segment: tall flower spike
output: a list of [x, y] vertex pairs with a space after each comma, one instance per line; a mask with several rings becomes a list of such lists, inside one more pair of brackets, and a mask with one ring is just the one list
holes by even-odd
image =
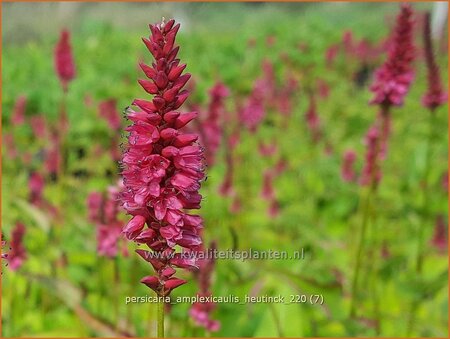
[[415, 55], [415, 49], [413, 43], [413, 12], [409, 4], [403, 3], [401, 6], [401, 11], [397, 18], [395, 27], [391, 37], [391, 41], [387, 59], [383, 65], [375, 71], [373, 84], [370, 88], [374, 95], [370, 103], [385, 106], [399, 106], [403, 105], [404, 99], [414, 78], [413, 62]]
[[422, 104], [431, 110], [433, 110], [447, 101], [447, 91], [444, 90], [440, 76], [439, 72], [439, 68], [436, 63], [433, 51], [430, 22], [430, 14], [429, 12], [425, 14], [424, 27], [424, 33], [423, 37], [424, 41], [424, 47], [426, 66], [427, 64], [428, 87], [427, 91], [422, 99]]
[[196, 118], [197, 112], [181, 113], [176, 110], [186, 101], [189, 93], [183, 89], [191, 74], [182, 74], [186, 67], [177, 57], [179, 47], [175, 47], [175, 38], [180, 26], [173, 19], [164, 24], [150, 25], [151, 35], [149, 39], [142, 39], [155, 60], [152, 66], [139, 64], [149, 80], [138, 80], [146, 92], [155, 96], [152, 101], [136, 99], [133, 103], [139, 110], [128, 109], [128, 117], [133, 123], [126, 129], [129, 133], [127, 146], [122, 158], [124, 185], [122, 200], [124, 208], [133, 217], [123, 230], [127, 238], [148, 246], [151, 251], [141, 249], [136, 252], [154, 267], [155, 275], [145, 277], [140, 281], [162, 296], [170, 295], [171, 290], [187, 282], [174, 277], [175, 271], [174, 267], [185, 268], [195, 267], [195, 261], [175, 251], [177, 244], [186, 251], [195, 250], [201, 243], [199, 232], [204, 225], [200, 216], [186, 213], [187, 210], [200, 208], [201, 197], [199, 191], [204, 174], [204, 163], [203, 150], [196, 142], [198, 135], [183, 132], [183, 127]]
[[68, 83], [75, 77], [75, 68], [70, 41], [70, 32], [64, 29], [61, 33], [60, 38], [55, 48], [54, 57], [55, 69], [61, 83], [64, 91], [67, 92], [68, 87]]

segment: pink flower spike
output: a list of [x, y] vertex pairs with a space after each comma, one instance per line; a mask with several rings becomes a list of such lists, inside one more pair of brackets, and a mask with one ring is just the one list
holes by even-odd
[[386, 107], [393, 106], [402, 106], [405, 97], [414, 78], [413, 62], [415, 58], [415, 48], [413, 44], [413, 12], [410, 5], [406, 3], [402, 3], [400, 12], [397, 18], [395, 27], [391, 37], [391, 41], [387, 59], [383, 65], [374, 72], [374, 81], [370, 88], [374, 95], [370, 103], [381, 105]]
[[203, 150], [197, 143], [198, 135], [194, 133], [185, 133], [183, 128], [198, 116], [196, 112], [181, 113], [176, 110], [188, 99], [189, 92], [183, 88], [190, 78], [189, 74], [182, 74], [186, 67], [177, 57], [179, 47], [175, 47], [175, 39], [180, 25], [171, 20], [166, 24], [150, 25], [151, 36], [143, 41], [155, 59], [151, 66], [143, 64], [139, 65], [149, 79], [138, 81], [147, 93], [155, 96], [149, 100], [134, 99], [133, 104], [143, 111], [137, 112], [129, 109], [127, 113], [132, 124], [125, 129], [129, 132], [128, 143], [122, 158], [124, 186], [121, 196], [122, 203], [125, 209], [133, 218], [123, 230], [128, 239], [147, 245], [151, 251], [137, 250], [137, 253], [152, 265], [156, 275], [144, 278], [142, 282], [152, 289], [160, 296], [168, 295], [175, 288], [187, 282], [174, 277], [175, 270], [171, 265], [186, 268], [196, 264], [169, 258], [175, 258], [178, 245], [188, 250], [193, 249], [201, 243], [199, 232], [202, 222], [200, 217], [188, 215], [188, 210], [200, 208], [201, 196], [198, 192], [204, 175], [204, 163]]
[[66, 30], [61, 31], [60, 39], [55, 48], [54, 57], [55, 69], [63, 88], [64, 92], [67, 92], [68, 88], [68, 83], [75, 78], [75, 67], [73, 58], [72, 49], [70, 42], [70, 33]]
[[427, 91], [422, 99], [422, 104], [426, 107], [433, 111], [435, 109], [439, 106], [443, 105], [447, 100], [447, 91], [443, 87], [441, 79], [440, 74], [439, 68], [435, 60], [433, 49], [431, 33], [431, 22], [430, 14], [428, 11], [425, 16], [424, 25], [424, 34], [423, 32], [425, 60], [427, 67], [428, 87]]

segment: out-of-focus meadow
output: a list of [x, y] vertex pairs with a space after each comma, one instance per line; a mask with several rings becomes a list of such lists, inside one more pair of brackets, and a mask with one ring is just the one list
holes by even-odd
[[[134, 253], [137, 246], [123, 239], [119, 230], [129, 219], [116, 201], [125, 121], [122, 111], [136, 98], [149, 98], [136, 81], [144, 77], [138, 66], [139, 60], [151, 64], [151, 56], [140, 39], [149, 35], [148, 24], [172, 17], [182, 24], [178, 35], [179, 57], [193, 76], [187, 87], [192, 93], [183, 109], [199, 111], [198, 133], [205, 132], [213, 119], [220, 128], [202, 137], [210, 161], [201, 191], [204, 198], [199, 213], [205, 218], [204, 245], [216, 242], [218, 249], [304, 251], [304, 260], [216, 260], [209, 287], [214, 296], [283, 295], [289, 301], [291, 295], [323, 295], [323, 304], [299, 303], [216, 303], [207, 316], [221, 324], [207, 331], [193, 320], [190, 303], [176, 303], [166, 308], [166, 336], [300, 337], [367, 336], [447, 336], [448, 302], [447, 212], [448, 134], [447, 105], [440, 106], [432, 115], [420, 102], [428, 86], [422, 38], [424, 12], [435, 7], [431, 3], [412, 3], [415, 17], [414, 40], [417, 50], [414, 81], [402, 107], [392, 109], [389, 146], [381, 165], [382, 177], [368, 207], [363, 204], [370, 189], [360, 183], [366, 156], [365, 135], [377, 117], [378, 107], [369, 103], [373, 71], [385, 61], [388, 37], [400, 7], [395, 3], [246, 3], [124, 3], [72, 4], [68, 3], [2, 4], [2, 241], [2, 252], [12, 254], [2, 266], [2, 335], [8, 337], [153, 336], [156, 312], [154, 303], [125, 303], [125, 297], [153, 295], [140, 281], [152, 268]], [[63, 28], [69, 30], [76, 73], [65, 95], [54, 69], [53, 52]], [[433, 41], [442, 80], [447, 85], [447, 29]], [[190, 282], [174, 291], [171, 297], [196, 295], [199, 285], [192, 273], [182, 272], [181, 276]], [[363, 243], [359, 244], [364, 212], [369, 220]], [[357, 265], [360, 279], [356, 292], [353, 282]], [[358, 248], [362, 251], [358, 265]]]

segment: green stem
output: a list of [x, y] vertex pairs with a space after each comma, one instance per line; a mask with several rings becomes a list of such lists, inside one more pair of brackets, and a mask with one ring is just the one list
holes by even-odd
[[281, 321], [279, 317], [276, 309], [274, 305], [275, 304], [268, 304], [270, 305], [270, 309], [273, 316], [277, 331], [277, 335], [280, 337], [284, 337], [282, 327]]
[[[380, 167], [382, 159], [380, 157], [381, 146], [383, 147], [382, 143], [388, 143], [388, 138], [387, 129], [390, 117], [390, 107], [383, 105], [379, 114], [379, 118], [377, 122], [379, 130], [381, 134], [376, 142], [375, 149], [377, 156], [375, 160], [375, 169], [371, 174], [371, 182], [369, 190], [367, 193], [362, 219], [362, 223], [359, 241], [358, 241], [356, 257], [355, 270], [351, 290], [351, 296], [350, 317], [356, 317], [356, 299], [358, 291], [358, 285], [361, 267], [362, 265], [362, 254], [369, 221], [371, 218], [370, 205], [373, 198], [372, 196], [376, 194], [377, 190], [376, 174]], [[371, 219], [375, 219], [373, 215]]]
[[376, 336], [380, 336], [381, 332], [382, 318], [380, 311], [379, 288], [378, 276], [379, 264], [379, 255], [381, 254], [383, 243], [380, 239], [380, 235], [381, 233], [378, 227], [378, 223], [375, 215], [371, 215], [372, 225], [372, 234], [371, 236], [373, 240], [372, 251], [372, 256], [371, 260], [372, 266], [371, 273], [372, 290], [371, 294], [372, 294], [373, 309], [375, 321], [375, 332]]
[[351, 290], [351, 296], [350, 317], [354, 317], [356, 314], [356, 300], [358, 289], [358, 285], [361, 267], [362, 259], [362, 254], [364, 246], [367, 229], [369, 218], [369, 214], [371, 197], [373, 189], [371, 188], [368, 192], [365, 200], [362, 219], [362, 224], [360, 234], [357, 247], [355, 267]]
[[162, 300], [158, 300], [157, 307], [157, 337], [160, 338], [164, 338], [164, 303]]
[[[429, 118], [429, 128], [427, 142], [427, 149], [425, 169], [424, 177], [423, 182], [423, 194], [422, 209], [424, 224], [428, 221], [428, 213], [429, 187], [429, 175], [431, 168], [431, 163], [432, 145], [434, 133], [435, 119], [436, 114], [432, 111]], [[423, 254], [424, 240], [424, 231], [425, 227], [419, 225], [417, 241], [416, 273], [420, 274], [422, 272], [423, 264], [423, 260], [424, 252]]]
[[113, 258], [112, 257], [113, 265], [113, 271], [114, 291], [115, 295], [113, 297], [114, 312], [115, 326], [115, 330], [117, 331], [119, 327], [120, 319], [119, 301], [120, 289], [120, 277], [119, 270], [120, 272], [119, 261], [118, 263], [119, 257], [117, 256]]

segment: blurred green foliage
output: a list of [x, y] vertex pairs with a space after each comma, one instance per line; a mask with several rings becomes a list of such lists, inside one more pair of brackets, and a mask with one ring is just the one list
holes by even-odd
[[[97, 102], [114, 97], [121, 111], [134, 99], [147, 96], [135, 81], [143, 76], [136, 65], [139, 60], [151, 60], [139, 37], [149, 35], [146, 24], [157, 21], [163, 15], [177, 18], [183, 23], [178, 40], [181, 60], [187, 63], [196, 85], [189, 102], [206, 105], [209, 89], [219, 78], [230, 88], [232, 94], [226, 105], [228, 112], [236, 110], [233, 98], [245, 98], [250, 92], [255, 79], [261, 75], [261, 61], [265, 58], [274, 62], [278, 84], [282, 84], [288, 71], [296, 72], [301, 85], [289, 123], [283, 126], [279, 112], [270, 111], [267, 118], [274, 122], [263, 124], [256, 136], [244, 131], [236, 153], [239, 158], [235, 186], [242, 200], [242, 210], [237, 215], [229, 212], [230, 201], [217, 193], [226, 171], [222, 146], [217, 164], [208, 171], [208, 180], [202, 187], [206, 242], [216, 238], [219, 248], [298, 250], [305, 247], [307, 259], [299, 261], [217, 261], [213, 287], [214, 295], [279, 294], [324, 294], [324, 305], [219, 304], [214, 316], [222, 322], [221, 330], [213, 335], [231, 337], [401, 336], [406, 332], [408, 311], [415, 299], [420, 302], [413, 335], [447, 337], [448, 301], [447, 256], [439, 253], [430, 245], [437, 213], [447, 215], [447, 192], [441, 187], [442, 175], [447, 170], [448, 140], [446, 106], [438, 110], [430, 178], [429, 218], [424, 220], [421, 213], [421, 182], [425, 168], [428, 112], [419, 103], [427, 85], [423, 60], [419, 57], [414, 83], [403, 107], [392, 111], [392, 133], [387, 160], [383, 164], [383, 177], [375, 203], [376, 222], [372, 226], [368, 241], [359, 307], [360, 319], [348, 319], [349, 290], [353, 272], [355, 247], [360, 221], [359, 202], [365, 191], [355, 184], [344, 183], [340, 177], [341, 156], [346, 149], [353, 148], [358, 154], [357, 168], [362, 168], [365, 148], [362, 139], [376, 116], [377, 108], [368, 106], [369, 90], [356, 88], [349, 75], [359, 65], [349, 64], [341, 54], [332, 69], [326, 67], [324, 55], [330, 45], [340, 43], [344, 30], [351, 29], [356, 38], [377, 42], [386, 36], [397, 9], [395, 4], [356, 3], [348, 4], [203, 4], [124, 4], [102, 3], [70, 8], [68, 13], [52, 4], [11, 4], [3, 8], [2, 93], [2, 133], [13, 133], [20, 154], [29, 153], [34, 156], [29, 164], [9, 159], [3, 142], [2, 231], [8, 240], [13, 225], [19, 220], [28, 226], [25, 241], [29, 259], [17, 273], [2, 269], [2, 308], [3, 336], [71, 337], [129, 335], [148, 336], [154, 333], [155, 307], [151, 304], [125, 305], [125, 296], [139, 296], [154, 293], [138, 282], [151, 269], [131, 251], [136, 247], [129, 243], [130, 254], [112, 260], [96, 256], [95, 226], [87, 220], [86, 198], [91, 190], [103, 191], [117, 180], [117, 169], [108, 152], [95, 154], [96, 147], [108, 148], [113, 133], [97, 113]], [[57, 122], [62, 92], [53, 68], [53, 49], [58, 37], [62, 19], [71, 29], [77, 74], [70, 87], [67, 103], [70, 127], [66, 141], [69, 154], [66, 174], [55, 183], [47, 181], [44, 197], [62, 212], [61, 218], [54, 218], [28, 203], [28, 174], [43, 165], [37, 155], [43, 146], [33, 140], [30, 126], [13, 127], [10, 121], [15, 99], [23, 93], [28, 99], [26, 117], [43, 113], [53, 124]], [[258, 155], [258, 141], [277, 140], [281, 155], [288, 160], [288, 169], [276, 179], [275, 188], [281, 212], [276, 219], [268, 218], [266, 202], [260, 198], [263, 171], [275, 163]], [[332, 153], [325, 155], [324, 144], [312, 144], [303, 116], [308, 104], [305, 91], [313, 87], [317, 78], [325, 80], [331, 88], [329, 98], [318, 100], [318, 110]], [[188, 315], [190, 304], [173, 305], [167, 318], [168, 336], [205, 336], [205, 331], [194, 327]], [[414, 269], [417, 227], [423, 227], [427, 241], [425, 266], [422, 276], [416, 276]], [[195, 281], [175, 290], [174, 295], [196, 295]], [[443, 80], [447, 84], [447, 55], [438, 54]], [[280, 60], [280, 53], [287, 53], [293, 64], [289, 70]], [[384, 259], [378, 251], [378, 244], [387, 244], [390, 255]], [[375, 310], [373, 301], [374, 285], [379, 293], [380, 310]], [[430, 4], [414, 3], [415, 10], [430, 8]], [[271, 48], [265, 43], [268, 35], [277, 38]], [[80, 148], [87, 152], [82, 160], [76, 154]], [[66, 262], [64, 268], [55, 265], [62, 257]], [[88, 176], [76, 177], [75, 171], [85, 171]], [[304, 42], [309, 46], [303, 53], [298, 46]], [[256, 41], [254, 48], [248, 47], [250, 38]], [[378, 319], [379, 327], [373, 325], [373, 319]]]

